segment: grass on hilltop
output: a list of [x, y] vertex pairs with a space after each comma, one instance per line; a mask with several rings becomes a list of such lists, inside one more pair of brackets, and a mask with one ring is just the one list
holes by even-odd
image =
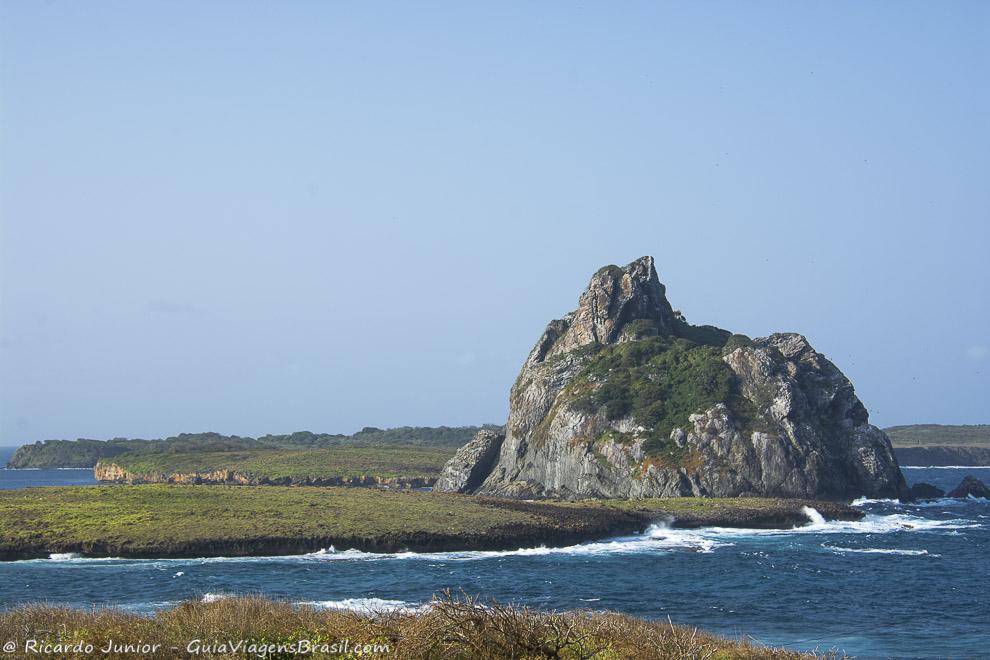
[[921, 424], [917, 425], [896, 426], [884, 429], [895, 448], [951, 446], [963, 446], [990, 447], [990, 424], [972, 425], [954, 425]]
[[231, 451], [201, 451], [150, 453], [126, 453], [111, 459], [113, 463], [133, 473], [142, 475], [203, 473], [226, 469], [256, 478], [279, 479], [319, 479], [373, 476], [385, 479], [396, 478], [436, 478], [445, 463], [457, 450], [449, 448], [408, 447], [333, 447], [313, 449], [250, 449]]
[[[209, 603], [189, 601], [147, 617], [110, 609], [79, 610], [39, 605], [0, 612], [0, 639], [20, 641], [31, 638], [54, 644], [90, 643], [99, 650], [110, 642], [160, 644], [161, 648], [141, 657], [160, 658], [187, 657], [191, 640], [212, 644], [240, 640], [273, 650], [265, 657], [278, 658], [297, 657], [279, 647], [310, 639], [318, 649], [325, 645], [326, 650], [304, 656], [314, 658], [349, 657], [389, 657], [405, 659], [588, 658], [612, 659], [709, 658], [804, 658], [804, 654], [724, 639], [665, 621], [650, 621], [611, 612], [540, 612], [446, 593], [434, 599], [429, 607], [416, 613], [386, 612], [363, 614], [337, 610], [321, 610], [258, 597], [228, 598]], [[244, 657], [244, 653], [210, 655], [210, 657]], [[109, 653], [99, 657], [130, 657], [134, 655]], [[66, 652], [59, 657], [93, 657]], [[339, 653], [345, 639], [350, 652]], [[333, 644], [338, 644], [338, 653], [330, 652]]]

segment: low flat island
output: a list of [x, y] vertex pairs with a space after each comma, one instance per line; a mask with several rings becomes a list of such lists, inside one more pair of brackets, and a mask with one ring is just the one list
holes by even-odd
[[812, 507], [827, 519], [858, 520], [863, 514], [850, 506], [831, 502], [754, 498], [711, 499], [685, 498], [638, 500], [528, 501], [423, 492], [357, 488], [153, 484], [32, 488], [0, 492], [0, 560], [44, 558], [54, 553], [79, 553], [86, 556], [143, 558], [293, 555], [330, 548], [382, 552], [414, 551], [499, 550], [541, 546], [561, 546], [639, 532], [651, 524], [666, 523], [674, 527], [727, 526], [751, 528], [790, 528], [810, 521], [803, 507]]

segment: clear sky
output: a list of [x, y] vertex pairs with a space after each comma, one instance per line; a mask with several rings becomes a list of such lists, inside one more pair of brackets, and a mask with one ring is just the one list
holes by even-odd
[[151, 436], [206, 430], [253, 435], [298, 430], [351, 432], [365, 425], [453, 425], [505, 421], [509, 385], [548, 320], [570, 311], [596, 268], [652, 253], [673, 305], [691, 320], [755, 335], [798, 330], [850, 376], [876, 423], [990, 423], [990, 2], [546, 2], [438, 3], [2, 2], [0, 6], [0, 445], [60, 437]]

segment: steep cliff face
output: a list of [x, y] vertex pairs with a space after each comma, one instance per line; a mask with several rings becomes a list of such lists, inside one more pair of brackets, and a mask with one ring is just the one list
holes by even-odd
[[[510, 394], [510, 413], [497, 458], [488, 469], [480, 460], [465, 466], [465, 456], [455, 457], [441, 476], [437, 489], [525, 497], [636, 497], [757, 495], [836, 499], [860, 496], [899, 496], [907, 490], [886, 435], [868, 422], [868, 414], [847, 378], [800, 335], [788, 333], [753, 340], [710, 326], [690, 326], [669, 304], [650, 257], [644, 257], [623, 268], [609, 266], [595, 273], [575, 312], [550, 323], [528, 357]], [[471, 473], [475, 486], [453, 476]]]

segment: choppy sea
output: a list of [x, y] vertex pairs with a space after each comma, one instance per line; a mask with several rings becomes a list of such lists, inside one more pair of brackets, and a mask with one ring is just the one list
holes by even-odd
[[[805, 527], [778, 531], [712, 528], [680, 531], [656, 525], [637, 535], [560, 548], [522, 548], [516, 551], [376, 554], [333, 547], [302, 556], [144, 560], [92, 559], [60, 554], [44, 560], [0, 562], [0, 606], [45, 601], [75, 606], [110, 605], [146, 613], [186, 599], [216, 599], [229, 595], [258, 593], [320, 607], [366, 610], [423, 607], [432, 595], [448, 588], [545, 609], [607, 609], [699, 627], [710, 632], [803, 650], [834, 650], [861, 657], [988, 657], [990, 650], [990, 504], [987, 500], [939, 500], [908, 505], [894, 500], [857, 500], [866, 517], [860, 522], [825, 522], [811, 509]], [[0, 470], [0, 489], [93, 483], [91, 472], [70, 470]], [[949, 490], [968, 473], [990, 483], [990, 468], [919, 468], [903, 469], [909, 483], [924, 481]]]

